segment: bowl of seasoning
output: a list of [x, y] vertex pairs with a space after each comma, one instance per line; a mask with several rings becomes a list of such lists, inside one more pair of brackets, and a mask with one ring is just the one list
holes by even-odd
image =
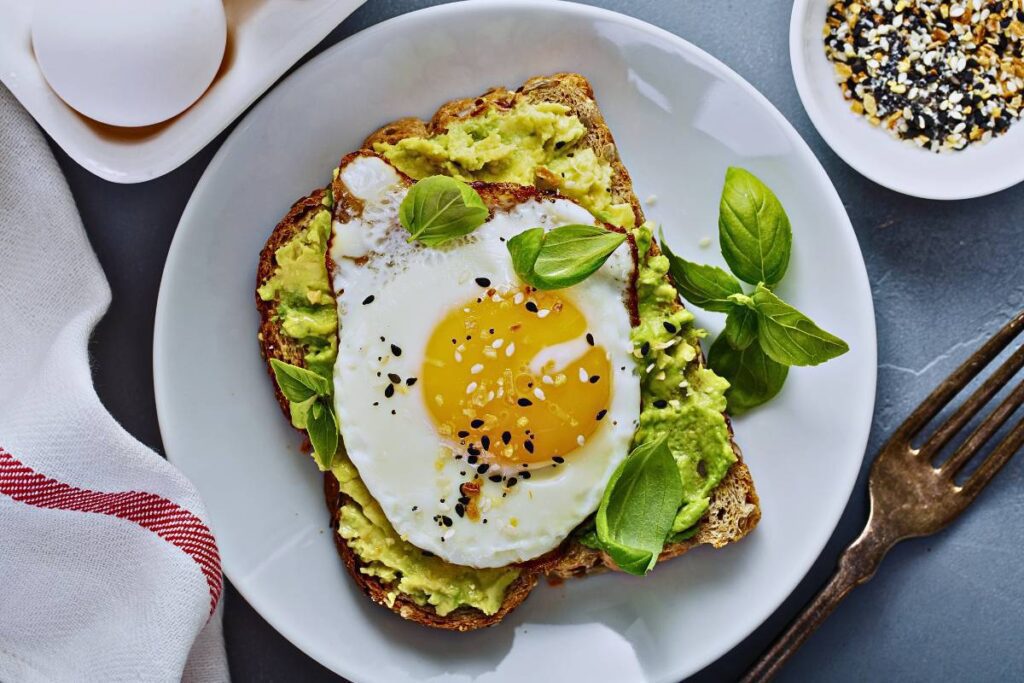
[[1019, 120], [1024, 108], [1024, 4], [1019, 0], [796, 0], [791, 18], [790, 49], [794, 77], [803, 104], [818, 132], [838, 155], [859, 172], [879, 184], [905, 194], [931, 199], [954, 200], [991, 194], [1024, 180], [1024, 123]]

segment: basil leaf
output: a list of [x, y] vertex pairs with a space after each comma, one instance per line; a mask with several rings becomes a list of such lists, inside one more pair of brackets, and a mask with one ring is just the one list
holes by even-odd
[[399, 207], [399, 221], [410, 233], [409, 242], [416, 240], [430, 247], [436, 247], [450, 240], [469, 234], [486, 221], [489, 211], [477, 192], [467, 184], [447, 176], [430, 176], [419, 181], [412, 186]]
[[763, 283], [772, 286], [781, 280], [787, 269], [791, 251], [792, 231], [788, 216], [774, 193], [749, 171], [731, 166], [727, 171], [720, 203], [719, 232], [722, 254], [734, 274], [750, 284]]
[[741, 350], [746, 349], [757, 336], [757, 316], [754, 310], [737, 304], [728, 314], [723, 335], [734, 349]]
[[708, 357], [708, 365], [715, 372], [729, 381], [731, 385], [725, 394], [730, 414], [739, 415], [768, 401], [779, 393], [787, 377], [788, 367], [774, 361], [763, 352], [758, 344], [751, 344], [741, 351], [732, 347], [724, 335], [720, 335], [712, 345]]
[[850, 348], [845, 341], [821, 329], [811, 320], [799, 311], [783, 301], [763, 285], [759, 285], [751, 298], [757, 314], [758, 324], [758, 338], [762, 349], [772, 359], [785, 365], [817, 365], [847, 352]]
[[732, 275], [718, 267], [693, 263], [675, 255], [668, 246], [661, 231], [658, 232], [661, 250], [669, 260], [669, 274], [683, 297], [689, 302], [706, 310], [727, 313], [734, 308], [734, 304], [728, 299], [729, 295], [742, 293], [742, 288], [738, 280]]
[[339, 438], [339, 428], [333, 409], [330, 404], [321, 399], [313, 404], [309, 411], [307, 419], [307, 432], [318, 463], [322, 469], [328, 470], [332, 467], [334, 458], [338, 448]]
[[577, 284], [593, 274], [626, 239], [626, 234], [594, 226], [572, 224], [558, 227], [546, 232], [539, 228], [528, 230], [510, 239], [507, 244], [516, 273], [526, 283], [542, 290], [561, 289]]
[[602, 547], [622, 570], [641, 576], [654, 567], [684, 496], [678, 467], [667, 442], [667, 437], [663, 435], [657, 439], [640, 445], [621, 463], [612, 476], [601, 500], [596, 516], [597, 537]]
[[303, 402], [314, 396], [329, 396], [333, 391], [329, 380], [309, 370], [283, 362], [277, 359], [271, 359], [270, 364], [273, 370], [278, 387], [289, 401], [297, 403]]

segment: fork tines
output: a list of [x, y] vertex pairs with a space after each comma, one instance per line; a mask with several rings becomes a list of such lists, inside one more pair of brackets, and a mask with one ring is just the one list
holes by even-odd
[[[907, 441], [922, 430], [959, 393], [1024, 331], [1024, 310], [1013, 318], [929, 395], [924, 401], [897, 430], [893, 438]], [[931, 460], [1002, 389], [1007, 386], [1024, 365], [1024, 346], [1020, 346], [981, 385], [944, 423], [939, 426], [918, 450], [919, 456]], [[954, 477], [993, 436], [1024, 402], [1024, 380], [1018, 384], [996, 409], [992, 411], [939, 468], [940, 473], [950, 478]], [[962, 491], [973, 498], [1024, 443], [1024, 420], [1017, 423], [963, 484]]]

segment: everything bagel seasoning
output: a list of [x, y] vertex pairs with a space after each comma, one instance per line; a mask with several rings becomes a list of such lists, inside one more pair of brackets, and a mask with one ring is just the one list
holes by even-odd
[[934, 152], [958, 150], [1005, 132], [1020, 115], [1024, 83], [1024, 0], [967, 0], [960, 2], [937, 2], [926, 0], [837, 0], [829, 8], [824, 29], [824, 44], [827, 57], [833, 63], [840, 88], [855, 113], [865, 116], [871, 124], [888, 130], [892, 135]]

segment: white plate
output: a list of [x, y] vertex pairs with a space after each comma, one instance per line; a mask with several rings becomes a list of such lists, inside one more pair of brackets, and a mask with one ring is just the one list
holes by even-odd
[[[840, 518], [861, 464], [874, 403], [876, 344], [871, 296], [861, 255], [843, 206], [821, 167], [794, 130], [764, 97], [719, 62], [676, 36], [620, 14], [572, 4], [506, 0], [440, 6], [387, 21], [333, 47], [281, 83], [238, 126], [207, 169], [182, 217], [165, 270], [155, 324], [154, 373], [161, 430], [168, 457], [196, 483], [205, 498], [228, 577], [265, 618], [296, 645], [331, 669], [355, 681], [677, 680], [712, 662], [756, 628], [788, 595], [819, 554]], [[577, 70], [589, 76], [641, 196], [658, 195], [649, 215], [662, 222], [675, 250], [721, 265], [718, 248], [698, 249], [699, 239], [715, 233], [718, 199], [726, 166], [740, 163], [766, 180], [779, 194], [793, 221], [795, 253], [781, 294], [850, 343], [851, 353], [819, 368], [793, 370], [782, 396], [735, 425], [761, 497], [764, 520], [749, 538], [720, 552], [702, 548], [643, 579], [611, 574], [539, 589], [498, 627], [465, 635], [437, 632], [405, 621], [367, 601], [345, 574], [331, 542], [318, 474], [279, 412], [258, 351], [253, 293], [257, 257], [266, 237], [293, 200], [326, 181], [334, 164], [376, 127], [399, 116], [430, 115], [443, 100], [561, 70]], [[722, 316], [700, 312], [700, 322], [718, 328]]]
[[30, 33], [34, 0], [0, 0], [0, 79], [43, 128], [68, 155], [92, 173], [115, 183], [137, 183], [158, 177], [182, 165], [235, 119], [267, 88], [365, 0], [224, 0], [229, 36], [223, 65], [209, 89], [194, 105], [168, 122], [142, 128], [119, 128], [94, 122], [75, 112], [56, 95], [45, 80], [33, 54]]
[[1007, 133], [984, 144], [975, 144], [962, 151], [936, 154], [892, 138], [888, 133], [870, 125], [864, 117], [853, 113], [835, 81], [834, 70], [825, 53], [821, 34], [830, 0], [795, 0], [790, 25], [790, 54], [793, 74], [802, 103], [816, 129], [832, 150], [857, 171], [877, 183], [900, 193], [928, 199], [951, 200], [970, 198], [994, 193], [1024, 180], [1024, 164], [1019, 162], [1024, 154], [1024, 124], [1019, 122], [1011, 126]]

